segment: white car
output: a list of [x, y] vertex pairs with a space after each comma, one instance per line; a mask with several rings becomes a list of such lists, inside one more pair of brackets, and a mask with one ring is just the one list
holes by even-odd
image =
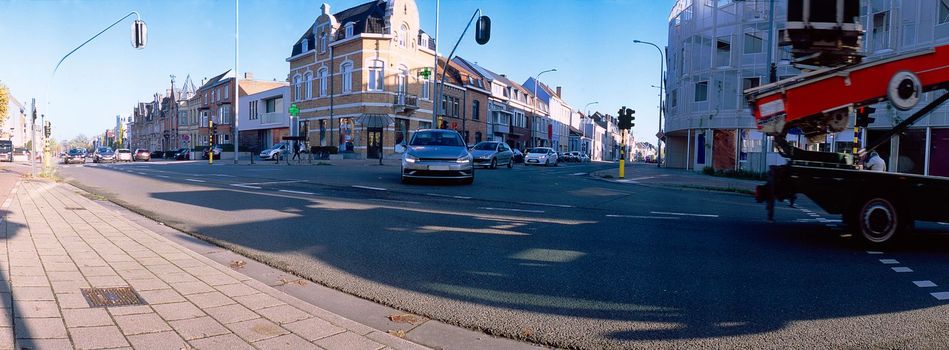
[[133, 158], [132, 153], [130, 149], [122, 148], [116, 150], [116, 155], [115, 153], [116, 158], [115, 160], [117, 161], [132, 162]]
[[525, 156], [525, 165], [543, 165], [548, 166], [552, 165], [556, 166], [559, 162], [558, 153], [549, 147], [535, 147], [528, 150]]
[[272, 160], [276, 158], [278, 160], [283, 157], [285, 157], [288, 152], [289, 154], [289, 144], [285, 142], [274, 144], [271, 148], [269, 148], [264, 150], [260, 152], [259, 156], [263, 159], [267, 159]]

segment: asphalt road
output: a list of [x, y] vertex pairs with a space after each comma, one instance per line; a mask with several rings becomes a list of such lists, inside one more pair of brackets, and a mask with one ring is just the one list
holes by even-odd
[[180, 229], [202, 235], [243, 253], [342, 291], [449, 323], [500, 335], [560, 347], [591, 348], [781, 348], [872, 347], [937, 348], [949, 343], [949, 301], [939, 299], [949, 287], [949, 225], [921, 224], [916, 238], [882, 251], [868, 251], [826, 214], [804, 198], [797, 209], [779, 206], [776, 225], [764, 222], [764, 207], [745, 195], [605, 182], [583, 175], [611, 165], [590, 164], [477, 171], [474, 186], [439, 183], [400, 185], [397, 166], [342, 165], [334, 166], [214, 165], [199, 163], [138, 163], [60, 168], [63, 178]]

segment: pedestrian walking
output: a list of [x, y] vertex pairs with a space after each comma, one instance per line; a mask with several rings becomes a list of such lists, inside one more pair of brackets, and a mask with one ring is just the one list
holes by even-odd
[[866, 161], [865, 168], [866, 170], [880, 172], [886, 172], [886, 163], [879, 155], [876, 151], [872, 151], [869, 156], [868, 160]]
[[301, 160], [300, 151], [300, 146], [298, 141], [294, 141], [292, 148], [293, 148], [293, 158], [291, 159], [297, 160]]

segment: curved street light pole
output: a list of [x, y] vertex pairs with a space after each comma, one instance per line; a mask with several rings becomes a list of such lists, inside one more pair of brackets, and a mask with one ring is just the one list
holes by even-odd
[[543, 73], [554, 72], [558, 70], [555, 68], [542, 71], [534, 76], [533, 92], [534, 98], [534, 102], [532, 108], [532, 121], [530, 130], [531, 130], [531, 140], [532, 147], [537, 147], [534, 141], [535, 137], [534, 131], [536, 127], [535, 123], [534, 123], [537, 116], [536, 110], [539, 104], [539, 101], [537, 95], [537, 87], [539, 84], [539, 78]]
[[633, 43], [647, 44], [656, 48], [660, 55], [660, 71], [659, 100], [659, 130], [657, 134], [657, 167], [661, 167], [662, 163], [662, 158], [661, 147], [662, 141], [660, 137], [659, 137], [662, 132], [662, 122], [663, 102], [663, 98], [662, 96], [664, 88], [664, 55], [662, 49], [657, 45], [650, 42], [638, 40], [634, 40]]

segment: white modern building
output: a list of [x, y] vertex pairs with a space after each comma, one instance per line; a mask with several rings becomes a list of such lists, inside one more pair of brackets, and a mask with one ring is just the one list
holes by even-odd
[[30, 107], [24, 105], [12, 95], [8, 95], [7, 115], [0, 132], [4, 139], [9, 139], [13, 143], [13, 147], [24, 147], [29, 139], [29, 135], [28, 115]]
[[[783, 164], [784, 160], [779, 154], [762, 150], [762, 134], [756, 131], [755, 124], [742, 93], [744, 89], [768, 83], [771, 77], [770, 62], [775, 64], [774, 78], [781, 79], [800, 73], [790, 65], [789, 47], [779, 47], [773, 39], [786, 23], [785, 1], [775, 1], [773, 31], [770, 19], [770, 0], [677, 0], [670, 15], [667, 52], [665, 132], [668, 137], [664, 153], [666, 166], [699, 170], [708, 166], [718, 169], [748, 169], [761, 172], [770, 164]], [[863, 45], [867, 55], [864, 61], [879, 59], [910, 51], [949, 43], [949, 0], [874, 0], [861, 2], [861, 22], [866, 30]], [[943, 106], [879, 151], [888, 162], [888, 170], [910, 173], [949, 176], [949, 107]], [[915, 111], [902, 112], [880, 103], [869, 131], [860, 135], [862, 145]], [[824, 142], [808, 144], [806, 138], [790, 135], [790, 143], [813, 150], [846, 152], [852, 148], [853, 130], [829, 136]], [[931, 97], [926, 96], [920, 107]]]
[[[297, 132], [300, 123], [296, 121], [291, 122], [292, 117], [288, 113], [289, 105], [284, 101], [289, 101], [289, 83], [287, 85], [240, 97], [239, 123], [240, 141], [240, 149], [257, 150], [262, 150], [282, 141], [282, 137], [301, 134]], [[326, 130], [320, 130], [321, 133], [326, 133]]]

